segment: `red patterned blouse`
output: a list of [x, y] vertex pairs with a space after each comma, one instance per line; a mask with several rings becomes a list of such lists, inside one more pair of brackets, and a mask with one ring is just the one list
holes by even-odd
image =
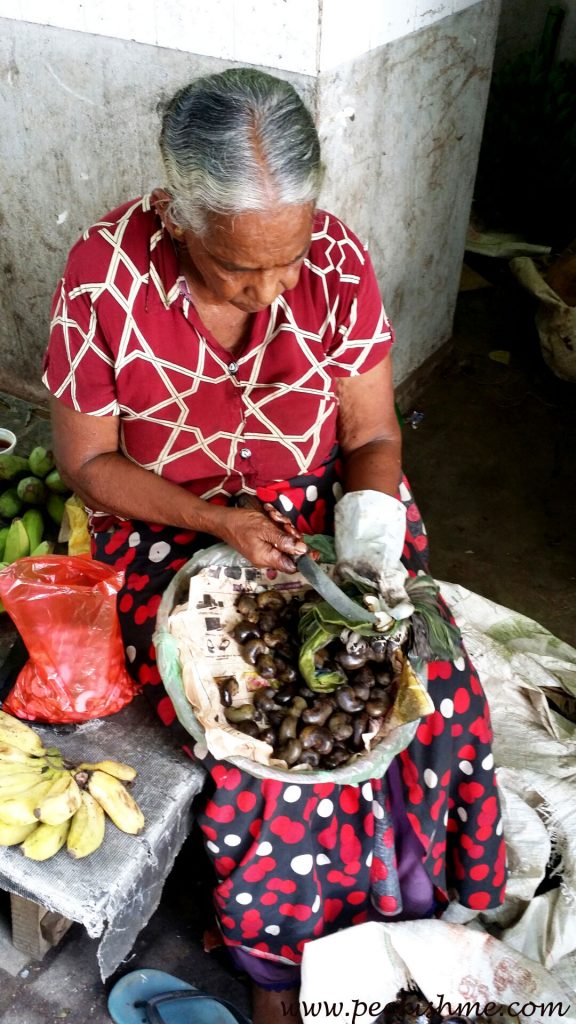
[[297, 286], [276, 299], [272, 306], [254, 316], [251, 336], [241, 355], [234, 360], [202, 324], [179, 272], [172, 241], [146, 197], [124, 205], [87, 230], [71, 251], [62, 280], [53, 299], [51, 330], [43, 380], [50, 392], [69, 406], [85, 414], [120, 417], [121, 449], [130, 460], [187, 488], [204, 499], [254, 489], [269, 482], [288, 479], [322, 464], [336, 441], [337, 401], [333, 378], [368, 372], [386, 356], [393, 341], [372, 265], [365, 248], [345, 225], [329, 213], [317, 211], [310, 248]]

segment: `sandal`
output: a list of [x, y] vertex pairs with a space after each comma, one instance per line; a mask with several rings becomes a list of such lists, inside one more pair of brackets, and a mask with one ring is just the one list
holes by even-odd
[[229, 1002], [207, 994], [182, 980], [162, 971], [151, 969], [142, 969], [123, 976], [111, 989], [108, 999], [108, 1011], [115, 1024], [250, 1024], [249, 1020]]

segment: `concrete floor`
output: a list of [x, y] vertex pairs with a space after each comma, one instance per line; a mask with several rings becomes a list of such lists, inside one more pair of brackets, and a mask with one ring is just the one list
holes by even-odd
[[[453, 358], [422, 393], [416, 406], [425, 416], [417, 430], [404, 430], [404, 465], [429, 533], [433, 576], [459, 584], [539, 621], [557, 636], [576, 647], [576, 531], [572, 518], [576, 504], [576, 384], [558, 380], [544, 364], [533, 322], [534, 302], [504, 271], [496, 271], [492, 288], [460, 293], [455, 321]], [[493, 360], [490, 353], [509, 352], [509, 365]]]
[[[436, 577], [458, 583], [537, 619], [562, 639], [576, 645], [576, 539], [571, 519], [576, 497], [575, 441], [576, 409], [574, 386], [557, 380], [544, 366], [533, 325], [531, 302], [504, 276], [497, 276], [493, 288], [461, 294], [456, 317], [454, 354], [446, 369], [436, 374], [415, 405], [425, 416], [417, 430], [405, 427], [405, 467], [428, 527], [432, 551], [431, 570]], [[0, 894], [0, 1015], [3, 1024], [108, 1024], [105, 995], [115, 979], [101, 983], [95, 957], [96, 942], [75, 924], [58, 947], [40, 963], [29, 963], [12, 949], [7, 939], [9, 914], [7, 900]], [[193, 836], [186, 843], [165, 886], [162, 903], [116, 976], [141, 966], [163, 969], [212, 993], [227, 997], [248, 1013], [247, 985], [230, 967], [221, 952], [203, 953], [202, 936], [208, 917], [209, 877]], [[509, 365], [494, 361], [489, 354], [500, 349], [510, 353]]]

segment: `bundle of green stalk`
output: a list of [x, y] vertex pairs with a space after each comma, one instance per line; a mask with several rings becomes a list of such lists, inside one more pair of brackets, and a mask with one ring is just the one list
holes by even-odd
[[[240, 687], [234, 676], [217, 679], [226, 719], [233, 728], [271, 745], [274, 757], [290, 767], [333, 770], [359, 757], [362, 753], [373, 748], [390, 728], [389, 718], [399, 693], [408, 693], [415, 678], [410, 659], [455, 659], [461, 652], [459, 630], [444, 617], [438, 602], [438, 589], [431, 577], [419, 576], [406, 581], [406, 590], [415, 610], [409, 619], [384, 622], [380, 616], [377, 628], [370, 623], [346, 620], [313, 591], [290, 598], [275, 590], [240, 595], [235, 606], [241, 616], [232, 633], [247, 662], [255, 668], [256, 684], [251, 702], [235, 703]], [[356, 583], [345, 583], [343, 587], [354, 600], [377, 599], [376, 594]]]

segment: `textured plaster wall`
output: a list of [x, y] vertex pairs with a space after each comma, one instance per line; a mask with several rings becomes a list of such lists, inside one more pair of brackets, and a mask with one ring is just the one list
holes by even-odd
[[[388, 309], [397, 329], [396, 379], [402, 381], [449, 337], [462, 256], [495, 35], [498, 0], [481, 0], [415, 33], [316, 76], [276, 71], [293, 82], [316, 115], [329, 172], [322, 203], [348, 221], [369, 243]], [[41, 397], [40, 367], [47, 336], [50, 299], [69, 249], [83, 229], [111, 208], [163, 181], [158, 149], [159, 106], [175, 89], [197, 75], [229, 66], [230, 62], [159, 47], [9, 19], [0, 19], [0, 108], [3, 130], [0, 140], [0, 168], [4, 186], [0, 200], [2, 232], [0, 290], [0, 389], [34, 399]], [[461, 0], [446, 0], [455, 8]]]
[[242, 63], [251, 63], [312, 75], [423, 28], [474, 4], [477, 0], [355, 0], [352, 9], [349, 0], [197, 0], [187, 4], [176, 0], [73, 0], [0, 0], [0, 16], [25, 21], [140, 42]]
[[[41, 360], [47, 338], [50, 300], [64, 266], [68, 250], [87, 226], [119, 204], [164, 182], [157, 142], [160, 120], [158, 107], [178, 88], [198, 75], [224, 69], [230, 63], [141, 44], [20, 22], [0, 19], [0, 116], [3, 129], [0, 138], [0, 171], [3, 187], [0, 193], [0, 389], [26, 397], [41, 397]], [[304, 76], [285, 73], [311, 107], [315, 101], [315, 80]]]
[[396, 382], [403, 380], [450, 337], [491, 72], [498, 14], [497, 0], [485, 0], [422, 31], [395, 42], [320, 77], [318, 113], [328, 174], [323, 200], [347, 221], [369, 244], [387, 309], [398, 334], [394, 360]]

